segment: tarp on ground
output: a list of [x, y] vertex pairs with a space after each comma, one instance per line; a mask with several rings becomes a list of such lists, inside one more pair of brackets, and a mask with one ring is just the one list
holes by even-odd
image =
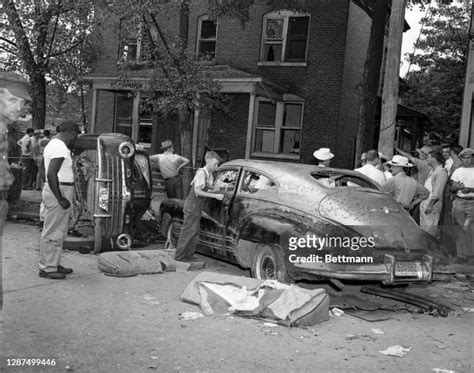
[[329, 297], [324, 289], [304, 289], [294, 285], [289, 285], [270, 280], [258, 280], [245, 277], [228, 275], [210, 272], [202, 272], [190, 282], [181, 296], [183, 301], [199, 305], [205, 315], [231, 312], [239, 316], [254, 317], [269, 320], [287, 326], [309, 326], [329, 319]]

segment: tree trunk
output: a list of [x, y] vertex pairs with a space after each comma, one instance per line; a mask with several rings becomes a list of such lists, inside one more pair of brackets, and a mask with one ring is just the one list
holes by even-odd
[[31, 109], [32, 119], [32, 127], [36, 129], [42, 129], [45, 127], [46, 113], [46, 81], [44, 73], [40, 72], [36, 72], [30, 76], [32, 97]]
[[392, 6], [390, 20], [390, 26], [386, 64], [384, 82], [383, 94], [379, 144], [378, 149], [388, 157], [392, 157], [394, 146], [398, 100], [398, 89], [402, 39], [403, 35], [404, 17], [407, 0], [392, 1]]
[[384, 34], [388, 7], [388, 0], [377, 0], [375, 4], [373, 12], [369, 44], [367, 52], [367, 56], [364, 68], [363, 80], [359, 90], [359, 95], [360, 99], [359, 106], [359, 117], [357, 137], [355, 150], [356, 154], [355, 160], [357, 165], [361, 153], [374, 147], [375, 114], [376, 110], [378, 89], [380, 80], [381, 68], [383, 57]]
[[[178, 113], [178, 126], [180, 138], [181, 146], [181, 155], [188, 159], [192, 160], [192, 132], [191, 119], [192, 117], [189, 111], [185, 110], [180, 110]], [[185, 168], [183, 172], [184, 194], [186, 197], [189, 192], [189, 188], [193, 177], [193, 173], [192, 166]]]

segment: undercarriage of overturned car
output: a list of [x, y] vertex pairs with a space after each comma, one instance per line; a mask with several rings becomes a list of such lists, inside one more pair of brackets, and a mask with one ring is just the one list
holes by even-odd
[[[418, 227], [407, 211], [398, 205], [391, 197], [379, 190], [379, 186], [363, 175], [348, 170], [326, 169], [316, 166], [264, 161], [234, 160], [221, 165], [215, 175], [215, 183], [211, 191], [225, 195], [223, 202], [207, 197], [201, 219], [197, 244], [197, 252], [250, 269], [253, 277], [261, 279], [274, 279], [284, 282], [300, 280], [331, 279], [381, 282], [385, 284], [397, 284], [415, 282], [428, 282], [432, 280], [435, 258], [442, 250], [441, 244]], [[183, 200], [169, 199], [161, 203], [160, 212], [162, 234], [166, 237], [166, 247], [175, 247], [183, 221]]]

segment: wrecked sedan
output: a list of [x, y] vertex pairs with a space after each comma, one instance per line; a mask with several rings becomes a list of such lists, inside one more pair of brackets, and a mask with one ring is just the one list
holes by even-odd
[[64, 244], [66, 248], [89, 247], [96, 253], [109, 250], [130, 250], [133, 240], [133, 226], [150, 206], [152, 193], [151, 171], [148, 155], [136, 147], [134, 141], [128, 136], [117, 133], [81, 135], [77, 140], [72, 151], [75, 176], [71, 221], [70, 226], [75, 235], [67, 237]]
[[[233, 160], [220, 166], [215, 175], [215, 183], [211, 192], [225, 194], [225, 200], [207, 199], [201, 219], [197, 252], [238, 264], [245, 268], [250, 268], [253, 276], [262, 279], [275, 279], [285, 282], [301, 279], [337, 278], [341, 279], [380, 281], [385, 284], [431, 281], [433, 258], [428, 252], [439, 250], [438, 243], [418, 227], [409, 214], [388, 195], [379, 190], [379, 186], [362, 174], [352, 171], [301, 164], [251, 160]], [[183, 201], [170, 199], [163, 202], [160, 209], [162, 228], [168, 246], [175, 246], [183, 219]]]

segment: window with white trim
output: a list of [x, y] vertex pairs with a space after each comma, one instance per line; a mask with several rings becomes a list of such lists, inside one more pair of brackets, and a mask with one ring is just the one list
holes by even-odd
[[198, 22], [197, 43], [196, 42], [197, 47], [196, 54], [199, 60], [204, 61], [210, 61], [215, 59], [216, 44], [217, 38], [217, 21], [209, 19], [207, 15], [200, 17]]
[[263, 22], [262, 42], [261, 55], [260, 61], [264, 63], [306, 63], [310, 19], [309, 15], [297, 13], [289, 11], [277, 11], [266, 15]]
[[267, 100], [259, 99], [257, 101], [253, 137], [253, 154], [267, 155], [274, 155], [276, 154], [290, 156], [299, 156], [300, 152], [300, 143], [302, 123], [303, 106], [303, 102], [272, 102]]

